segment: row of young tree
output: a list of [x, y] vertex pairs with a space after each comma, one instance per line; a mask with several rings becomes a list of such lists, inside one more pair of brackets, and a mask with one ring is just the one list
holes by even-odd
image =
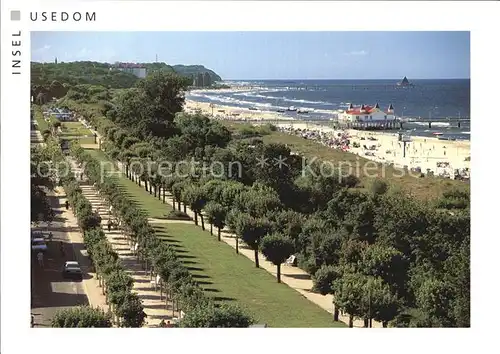
[[[84, 241], [90, 257], [103, 288], [103, 292], [106, 296], [106, 300], [114, 311], [114, 315], [118, 324], [125, 327], [140, 327], [144, 322], [145, 315], [141, 303], [136, 294], [132, 292], [133, 279], [124, 271], [116, 253], [112, 249], [101, 228], [101, 219], [97, 213], [93, 211], [90, 202], [85, 198], [79, 185], [74, 176], [67, 169], [69, 165], [61, 150], [59, 140], [51, 136], [44, 146], [35, 151], [35, 156], [42, 156], [34, 161], [42, 160], [46, 163], [38, 165], [37, 176], [48, 176], [53, 186], [58, 185], [63, 186], [68, 200], [78, 221], [79, 227], [84, 236]], [[108, 327], [107, 317], [105, 318], [96, 312], [85, 308], [80, 310], [58, 312], [52, 322], [52, 326], [76, 327], [80, 326], [95, 327]], [[75, 314], [79, 314], [80, 320], [75, 320]], [[39, 170], [41, 168], [47, 169], [46, 174]]]
[[[137, 256], [146, 272], [149, 272], [151, 277], [158, 275], [160, 279], [160, 292], [165, 294], [165, 307], [170, 301], [172, 308], [172, 312], [182, 310], [186, 314], [179, 324], [182, 327], [248, 327], [254, 320], [236, 305], [216, 304], [211, 298], [207, 297], [194, 278], [178, 257], [173, 247], [162, 241], [156, 236], [154, 228], [149, 224], [146, 215], [132, 203], [129, 196], [123, 193], [115, 180], [101, 174], [100, 163], [76, 144], [71, 147], [72, 154], [78, 162], [85, 166], [85, 173], [89, 180], [99, 190], [100, 194], [112, 207], [113, 214], [118, 220], [131, 246], [138, 244]], [[94, 250], [99, 250], [101, 232], [87, 235], [86, 242], [90, 254], [95, 255]], [[97, 261], [96, 266], [97, 271], [106, 272], [110, 266], [108, 255], [108, 263], [101, 264]], [[91, 238], [99, 243], [91, 242]]]
[[[289, 254], [290, 243], [301, 267], [312, 274], [317, 292], [333, 294], [336, 307], [354, 317], [362, 318], [368, 326], [371, 319], [399, 326], [470, 326], [470, 274], [469, 270], [470, 220], [469, 195], [459, 191], [451, 191], [433, 201], [417, 201], [404, 192], [393, 191], [384, 181], [375, 180], [370, 188], [359, 188], [359, 180], [354, 176], [342, 176], [332, 170], [326, 173], [321, 161], [311, 162], [304, 175], [304, 158], [293, 153], [283, 144], [265, 144], [258, 139], [239, 139], [220, 124], [203, 116], [181, 113], [183, 87], [167, 76], [159, 75], [145, 80], [133, 91], [101, 106], [101, 110], [86, 106], [84, 101], [75, 103], [75, 107], [97, 128], [106, 141], [104, 146], [108, 154], [125, 165], [126, 174], [159, 198], [161, 192], [169, 191], [177, 202], [190, 207], [201, 220], [203, 226], [205, 214], [210, 223], [221, 229], [227, 224], [249, 246], [266, 254], [263, 240], [269, 238], [280, 255]], [[189, 168], [190, 176], [181, 180], [161, 168], [161, 160], [172, 162], [197, 161], [196, 165]], [[207, 174], [204, 166], [222, 162], [216, 170]], [[256, 160], [272, 162], [280, 159], [287, 163], [280, 165], [275, 163], [257, 164]]]

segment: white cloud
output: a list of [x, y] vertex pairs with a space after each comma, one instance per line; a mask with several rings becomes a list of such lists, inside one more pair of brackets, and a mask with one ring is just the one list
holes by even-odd
[[368, 51], [362, 50], [358, 50], [360, 51], [353, 51], [346, 53], [345, 54], [345, 55], [354, 56], [364, 56], [368, 55]]
[[84, 58], [86, 59], [92, 52], [92, 51], [84, 47], [76, 54], [76, 58]]
[[52, 47], [49, 45], [44, 45], [44, 46], [33, 50], [33, 52], [40, 53], [44, 52], [50, 49]]

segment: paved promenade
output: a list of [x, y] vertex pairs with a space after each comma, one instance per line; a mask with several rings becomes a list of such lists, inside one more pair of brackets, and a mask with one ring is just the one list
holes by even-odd
[[[91, 204], [93, 209], [98, 212], [102, 219], [101, 223], [105, 234], [113, 249], [118, 255], [125, 269], [134, 281], [134, 286], [133, 290], [137, 293], [143, 304], [144, 310], [147, 315], [146, 322], [146, 327], [158, 327], [161, 320], [169, 321], [173, 321], [174, 316], [178, 317], [178, 313], [172, 311], [172, 305], [170, 301], [166, 302], [165, 294], [161, 295], [158, 287], [155, 291], [154, 283], [150, 277], [149, 273], [146, 273], [131, 250], [131, 245], [121, 230], [114, 230], [108, 231], [106, 226], [110, 217], [109, 207], [94, 187], [88, 184], [83, 180], [80, 186], [84, 195]], [[80, 173], [80, 169], [75, 161], [71, 160], [73, 172]]]

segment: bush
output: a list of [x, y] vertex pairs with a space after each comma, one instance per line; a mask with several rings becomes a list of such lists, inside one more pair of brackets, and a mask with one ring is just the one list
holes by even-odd
[[111, 316], [109, 313], [105, 313], [101, 308], [94, 308], [85, 306], [60, 310], [52, 317], [51, 326], [57, 328], [107, 328], [112, 327]]
[[212, 304], [208, 306], [199, 306], [188, 312], [180, 322], [180, 327], [189, 328], [246, 328], [253, 324], [253, 319], [249, 316], [239, 307], [232, 305], [225, 304], [218, 307]]
[[179, 220], [191, 220], [191, 218], [188, 214], [178, 210], [171, 210], [167, 216], [167, 219]]

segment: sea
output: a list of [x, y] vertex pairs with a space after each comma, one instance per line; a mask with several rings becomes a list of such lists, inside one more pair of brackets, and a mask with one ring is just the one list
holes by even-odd
[[[280, 114], [302, 120], [325, 120], [325, 123], [332, 118], [337, 110], [344, 109], [351, 103], [355, 106], [363, 104], [372, 106], [378, 103], [383, 110], [392, 104], [396, 115], [404, 120], [404, 132], [411, 135], [432, 137], [441, 132], [441, 138], [463, 140], [470, 140], [470, 79], [437, 79], [435, 80], [410, 80], [413, 86], [402, 87], [397, 85], [397, 80], [238, 80], [221, 82], [234, 88], [234, 90], [194, 90], [187, 93], [186, 98], [191, 100], [241, 108], [252, 108], [264, 112], [282, 110], [291, 107], [306, 109], [309, 113], [285, 112]], [[437, 120], [429, 130], [428, 122], [419, 120], [431, 118]], [[459, 128], [456, 121], [447, 121], [451, 118], [463, 119]]]

